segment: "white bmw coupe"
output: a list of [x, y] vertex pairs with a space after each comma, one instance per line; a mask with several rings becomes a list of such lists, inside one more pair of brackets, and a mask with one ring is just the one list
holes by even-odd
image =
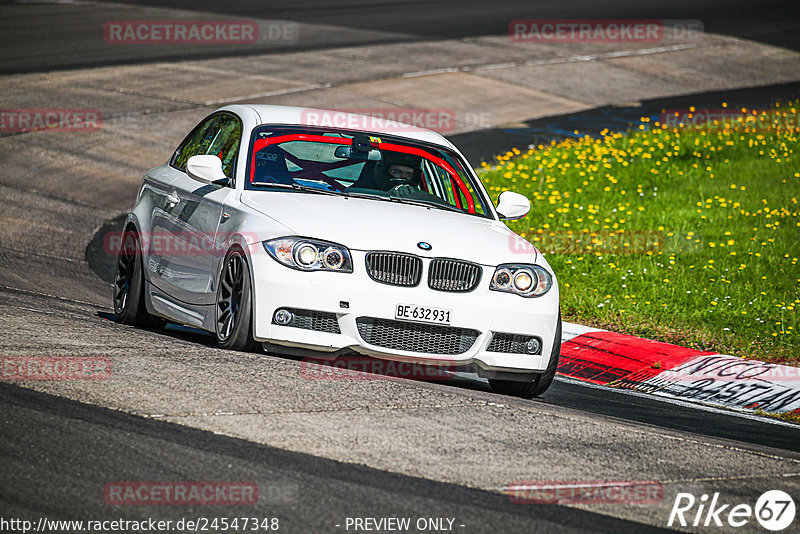
[[[494, 391], [528, 398], [543, 393], [553, 380], [560, 352], [561, 330], [558, 281], [542, 254], [501, 222], [526, 216], [531, 203], [518, 193], [502, 192], [495, 208], [478, 177], [454, 145], [435, 132], [388, 121], [372, 129], [311, 125], [307, 108], [247, 105], [225, 106], [199, 122], [166, 163], [147, 172], [132, 211], [127, 218], [117, 254], [113, 300], [117, 322], [132, 325], [149, 325], [169, 321], [213, 331], [221, 348], [252, 351], [261, 343], [268, 351], [293, 355], [327, 353], [330, 358], [355, 353], [377, 358], [442, 366], [487, 377]], [[369, 124], [370, 118], [348, 114], [344, 125]]]

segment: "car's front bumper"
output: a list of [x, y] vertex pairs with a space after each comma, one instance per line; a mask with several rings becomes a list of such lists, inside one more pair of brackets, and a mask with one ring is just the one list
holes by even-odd
[[[485, 266], [480, 284], [474, 291], [466, 293], [435, 291], [426, 287], [428, 260], [425, 260], [421, 284], [417, 287], [398, 287], [375, 282], [366, 273], [364, 252], [352, 251], [354, 273], [303, 272], [288, 268], [275, 261], [262, 249], [250, 248], [254, 285], [254, 337], [260, 341], [278, 345], [331, 353], [347, 349], [378, 358], [460, 367], [474, 365], [488, 371], [539, 372], [546, 370], [551, 354], [559, 314], [557, 281], [547, 294], [539, 298], [523, 298], [512, 294], [489, 291], [489, 285], [495, 268]], [[440, 354], [410, 351], [369, 344], [359, 332], [356, 318], [373, 318], [394, 321], [397, 304], [412, 304], [453, 310], [450, 327], [477, 330], [477, 338], [467, 350], [459, 354]], [[282, 307], [335, 314], [340, 334], [273, 324], [274, 312]], [[516, 334], [539, 337], [543, 344], [537, 355], [487, 351], [494, 333]]]

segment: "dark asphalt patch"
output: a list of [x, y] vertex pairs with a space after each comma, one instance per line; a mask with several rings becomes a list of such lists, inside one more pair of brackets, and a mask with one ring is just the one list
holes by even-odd
[[749, 109], [769, 109], [777, 102], [785, 102], [800, 98], [800, 82], [787, 83], [740, 89], [706, 92], [674, 97], [643, 100], [640, 105], [618, 106], [607, 106], [560, 116], [524, 121], [518, 126], [505, 128], [499, 127], [470, 132], [449, 137], [450, 141], [457, 146], [473, 166], [485, 161], [490, 163], [495, 161], [495, 156], [516, 148], [525, 152], [529, 145], [546, 145], [554, 140], [558, 141], [587, 135], [597, 137], [605, 128], [612, 132], [624, 132], [639, 125], [641, 117], [648, 117], [654, 121], [659, 119], [663, 109], [688, 109], [691, 105], [697, 108], [720, 109], [723, 102], [731, 109], [745, 107]]
[[[0, 466], [0, 505], [4, 515], [30, 519], [46, 516], [50, 519], [178, 519], [182, 517], [279, 517], [281, 532], [338, 532], [346, 517], [455, 517], [456, 532], [653, 532], [667, 531], [574, 508], [546, 504], [515, 504], [504, 495], [327, 460], [85, 404], [5, 384], [0, 384], [0, 448], [4, 459]], [[254, 506], [112, 506], [105, 503], [102, 489], [111, 481], [234, 481], [259, 483], [261, 498]], [[269, 488], [285, 489], [282, 498], [271, 499]]]

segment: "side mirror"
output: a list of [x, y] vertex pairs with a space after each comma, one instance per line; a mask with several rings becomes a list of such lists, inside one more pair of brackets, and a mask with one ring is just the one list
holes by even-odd
[[523, 195], [510, 191], [506, 191], [500, 194], [496, 208], [497, 212], [501, 219], [506, 220], [515, 220], [524, 217], [530, 210], [530, 201]]
[[186, 167], [187, 174], [192, 178], [201, 182], [207, 183], [211, 183], [228, 180], [227, 176], [223, 172], [221, 159], [214, 155], [196, 155], [189, 158]]

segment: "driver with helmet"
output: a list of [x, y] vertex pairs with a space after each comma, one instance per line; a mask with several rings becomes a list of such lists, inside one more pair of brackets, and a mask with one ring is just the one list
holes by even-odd
[[420, 185], [422, 173], [421, 166], [421, 157], [415, 155], [395, 152], [384, 151], [382, 159], [374, 166], [374, 174], [380, 189], [390, 192], [394, 195], [404, 197], [420, 191]]
[[381, 160], [377, 161], [370, 172], [353, 184], [352, 189], [365, 189], [380, 190], [388, 192], [390, 196], [433, 202], [445, 205], [450, 205], [447, 201], [422, 189], [423, 174], [421, 165], [422, 158], [416, 155], [385, 150], [381, 150]]

